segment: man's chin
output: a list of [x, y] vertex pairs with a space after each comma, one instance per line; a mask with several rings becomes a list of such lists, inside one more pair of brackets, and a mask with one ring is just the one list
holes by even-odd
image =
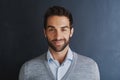
[[57, 48], [59, 47], [55, 48], [56, 47], [52, 48], [55, 52], [60, 52], [64, 50], [63, 46], [61, 49], [61, 47]]
[[51, 48], [56, 52], [60, 52], [64, 50], [67, 46], [68, 45], [58, 45], [53, 47], [52, 45]]
[[57, 44], [48, 42], [48, 43], [52, 50], [54, 50], [56, 52], [60, 52], [63, 51], [67, 46], [69, 44], [64, 42], [63, 44], [61, 43], [62, 44]]

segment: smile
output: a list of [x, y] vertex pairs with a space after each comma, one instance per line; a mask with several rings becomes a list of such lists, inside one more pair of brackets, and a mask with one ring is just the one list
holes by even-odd
[[63, 40], [57, 40], [52, 42], [56, 45], [61, 45], [63, 42]]

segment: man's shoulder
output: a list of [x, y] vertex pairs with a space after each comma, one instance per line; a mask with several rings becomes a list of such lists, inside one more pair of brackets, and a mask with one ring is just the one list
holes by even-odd
[[82, 63], [89, 64], [96, 64], [96, 61], [91, 58], [87, 56], [82, 55], [75, 52], [74, 53], [77, 57], [77, 61]]
[[40, 65], [44, 63], [46, 59], [45, 55], [47, 55], [45, 53], [41, 55], [30, 60], [27, 61], [22, 65], [27, 66], [31, 66]]
[[29, 77], [34, 76], [32, 77], [40, 75], [42, 72], [43, 74], [46, 69], [45, 64], [46, 59], [45, 61], [45, 54], [42, 55], [37, 57], [36, 57], [33, 59], [26, 61], [22, 66], [20, 70], [20, 74], [22, 75], [25, 74], [26, 76], [24, 77]]

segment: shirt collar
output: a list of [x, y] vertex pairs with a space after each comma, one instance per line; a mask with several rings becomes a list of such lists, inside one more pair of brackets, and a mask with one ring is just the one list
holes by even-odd
[[[64, 59], [66, 60], [68, 60], [72, 61], [73, 59], [73, 54], [71, 49], [69, 47], [66, 58]], [[49, 61], [54, 60], [54, 59], [49, 50], [48, 48], [47, 55], [47, 60]]]
[[66, 59], [71, 60], [73, 59], [73, 54], [71, 49], [69, 47], [68, 52], [66, 58]]
[[48, 48], [47, 55], [47, 60], [49, 61], [54, 60], [53, 57], [50, 52]]

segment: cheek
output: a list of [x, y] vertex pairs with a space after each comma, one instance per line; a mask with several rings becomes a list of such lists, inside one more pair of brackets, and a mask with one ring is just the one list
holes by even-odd
[[54, 37], [52, 36], [54, 35], [48, 34], [47, 33], [46, 38], [49, 40], [53, 40]]
[[70, 36], [70, 34], [66, 34], [65, 36], [64, 34], [64, 38], [67, 40], [69, 40]]

